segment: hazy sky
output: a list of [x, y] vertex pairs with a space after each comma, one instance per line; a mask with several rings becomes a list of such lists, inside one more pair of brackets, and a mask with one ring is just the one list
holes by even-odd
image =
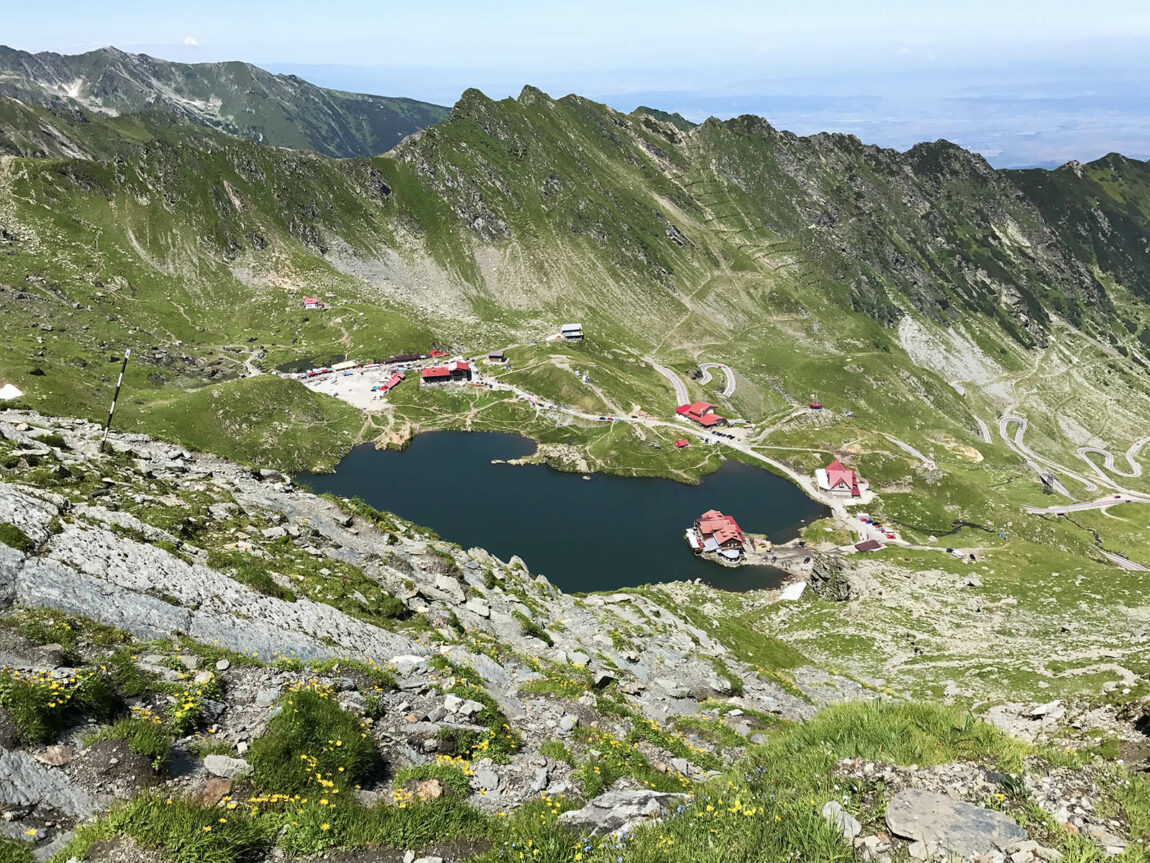
[[1144, 159], [1150, 152], [1150, 3], [1145, 0], [1046, 0], [1037, 3], [1020, 0], [805, 0], [774, 0], [521, 2], [370, 2], [363, 0], [198, 0], [180, 5], [138, 0], [42, 0], [36, 3], [0, 0], [6, 8], [0, 22], [0, 42], [26, 50], [74, 53], [109, 44], [184, 62], [242, 58], [279, 71], [293, 71], [322, 85], [451, 103], [470, 85], [497, 97], [513, 95], [528, 81], [556, 94], [579, 92], [627, 111], [641, 103], [679, 111], [693, 120], [751, 112], [802, 134], [827, 129], [853, 131], [868, 142], [904, 148], [919, 140], [946, 137], [982, 152], [997, 164], [1044, 164], [1093, 158], [1115, 149]]

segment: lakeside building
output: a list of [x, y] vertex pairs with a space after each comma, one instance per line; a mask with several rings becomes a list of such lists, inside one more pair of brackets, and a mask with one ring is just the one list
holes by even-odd
[[693, 529], [687, 531], [687, 541], [695, 553], [715, 553], [732, 560], [738, 560], [744, 552], [745, 536], [734, 518], [723, 514], [717, 510], [709, 510], [695, 520]]
[[819, 489], [834, 494], [842, 494], [857, 498], [861, 496], [859, 485], [859, 478], [856, 472], [845, 467], [837, 458], [826, 467], [817, 469], [815, 474]]

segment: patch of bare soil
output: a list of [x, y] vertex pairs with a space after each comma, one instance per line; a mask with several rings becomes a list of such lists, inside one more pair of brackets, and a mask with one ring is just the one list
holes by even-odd
[[133, 796], [141, 790], [159, 784], [162, 777], [152, 766], [151, 760], [146, 756], [132, 751], [125, 740], [102, 740], [77, 753], [67, 771], [74, 782], [89, 791], [99, 794], [110, 794], [122, 799]]
[[98, 842], [91, 847], [87, 859], [92, 863], [169, 863], [169, 859], [157, 850], [149, 849], [139, 845], [131, 837], [121, 837], [111, 840]]

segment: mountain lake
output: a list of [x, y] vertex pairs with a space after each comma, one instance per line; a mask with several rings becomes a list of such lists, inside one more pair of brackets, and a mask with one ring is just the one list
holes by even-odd
[[315, 492], [362, 499], [370, 505], [436, 531], [440, 536], [465, 548], [479, 546], [504, 560], [519, 554], [534, 575], [542, 574], [566, 592], [601, 591], [661, 582], [700, 579], [718, 588], [738, 591], [779, 586], [787, 574], [767, 564], [729, 568], [694, 556], [683, 537], [684, 531], [701, 513], [713, 508], [735, 517], [744, 530], [767, 535], [775, 543], [795, 538], [803, 526], [827, 514], [827, 510], [786, 479], [756, 467], [729, 460], [695, 487], [665, 479], [561, 472], [544, 465], [507, 465], [492, 461], [518, 459], [534, 453], [535, 443], [527, 438], [502, 433], [438, 431], [418, 434], [403, 451], [378, 450], [370, 443], [354, 448], [331, 474], [302, 474], [295, 479]]

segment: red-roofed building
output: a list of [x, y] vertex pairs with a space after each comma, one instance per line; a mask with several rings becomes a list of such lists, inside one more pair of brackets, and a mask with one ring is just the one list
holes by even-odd
[[423, 369], [421, 372], [421, 385], [429, 385], [447, 383], [453, 379], [450, 370], [445, 367], [438, 366]]
[[685, 418], [697, 423], [705, 428], [727, 424], [727, 420], [715, 413], [715, 406], [705, 402], [697, 402], [687, 405], [682, 405], [676, 408], [676, 413]]
[[432, 349], [428, 355], [430, 357], [435, 358], [440, 357], [444, 357], [450, 355], [446, 352], [438, 349]]
[[388, 392], [395, 388], [397, 385], [405, 379], [405, 375], [402, 373], [394, 373], [388, 381], [380, 386], [380, 391], [384, 392]]
[[853, 497], [860, 497], [859, 478], [855, 472], [847, 468], [838, 460], [834, 460], [827, 467], [816, 470], [816, 479], [821, 490], [837, 494], [848, 494]]
[[304, 297], [302, 302], [304, 309], [324, 309], [325, 307], [324, 303], [319, 298], [313, 297]]
[[709, 510], [697, 519], [694, 526], [703, 550], [731, 549], [742, 552], [744, 547], [745, 539], [744, 535], [734, 518], [723, 514], [716, 510]]
[[425, 385], [464, 381], [470, 381], [472, 377], [472, 371], [470, 365], [463, 361], [453, 361], [443, 366], [434, 366], [421, 370], [421, 383]]
[[689, 441], [686, 439], [680, 439], [675, 441], [675, 447], [680, 449], [689, 446]]

